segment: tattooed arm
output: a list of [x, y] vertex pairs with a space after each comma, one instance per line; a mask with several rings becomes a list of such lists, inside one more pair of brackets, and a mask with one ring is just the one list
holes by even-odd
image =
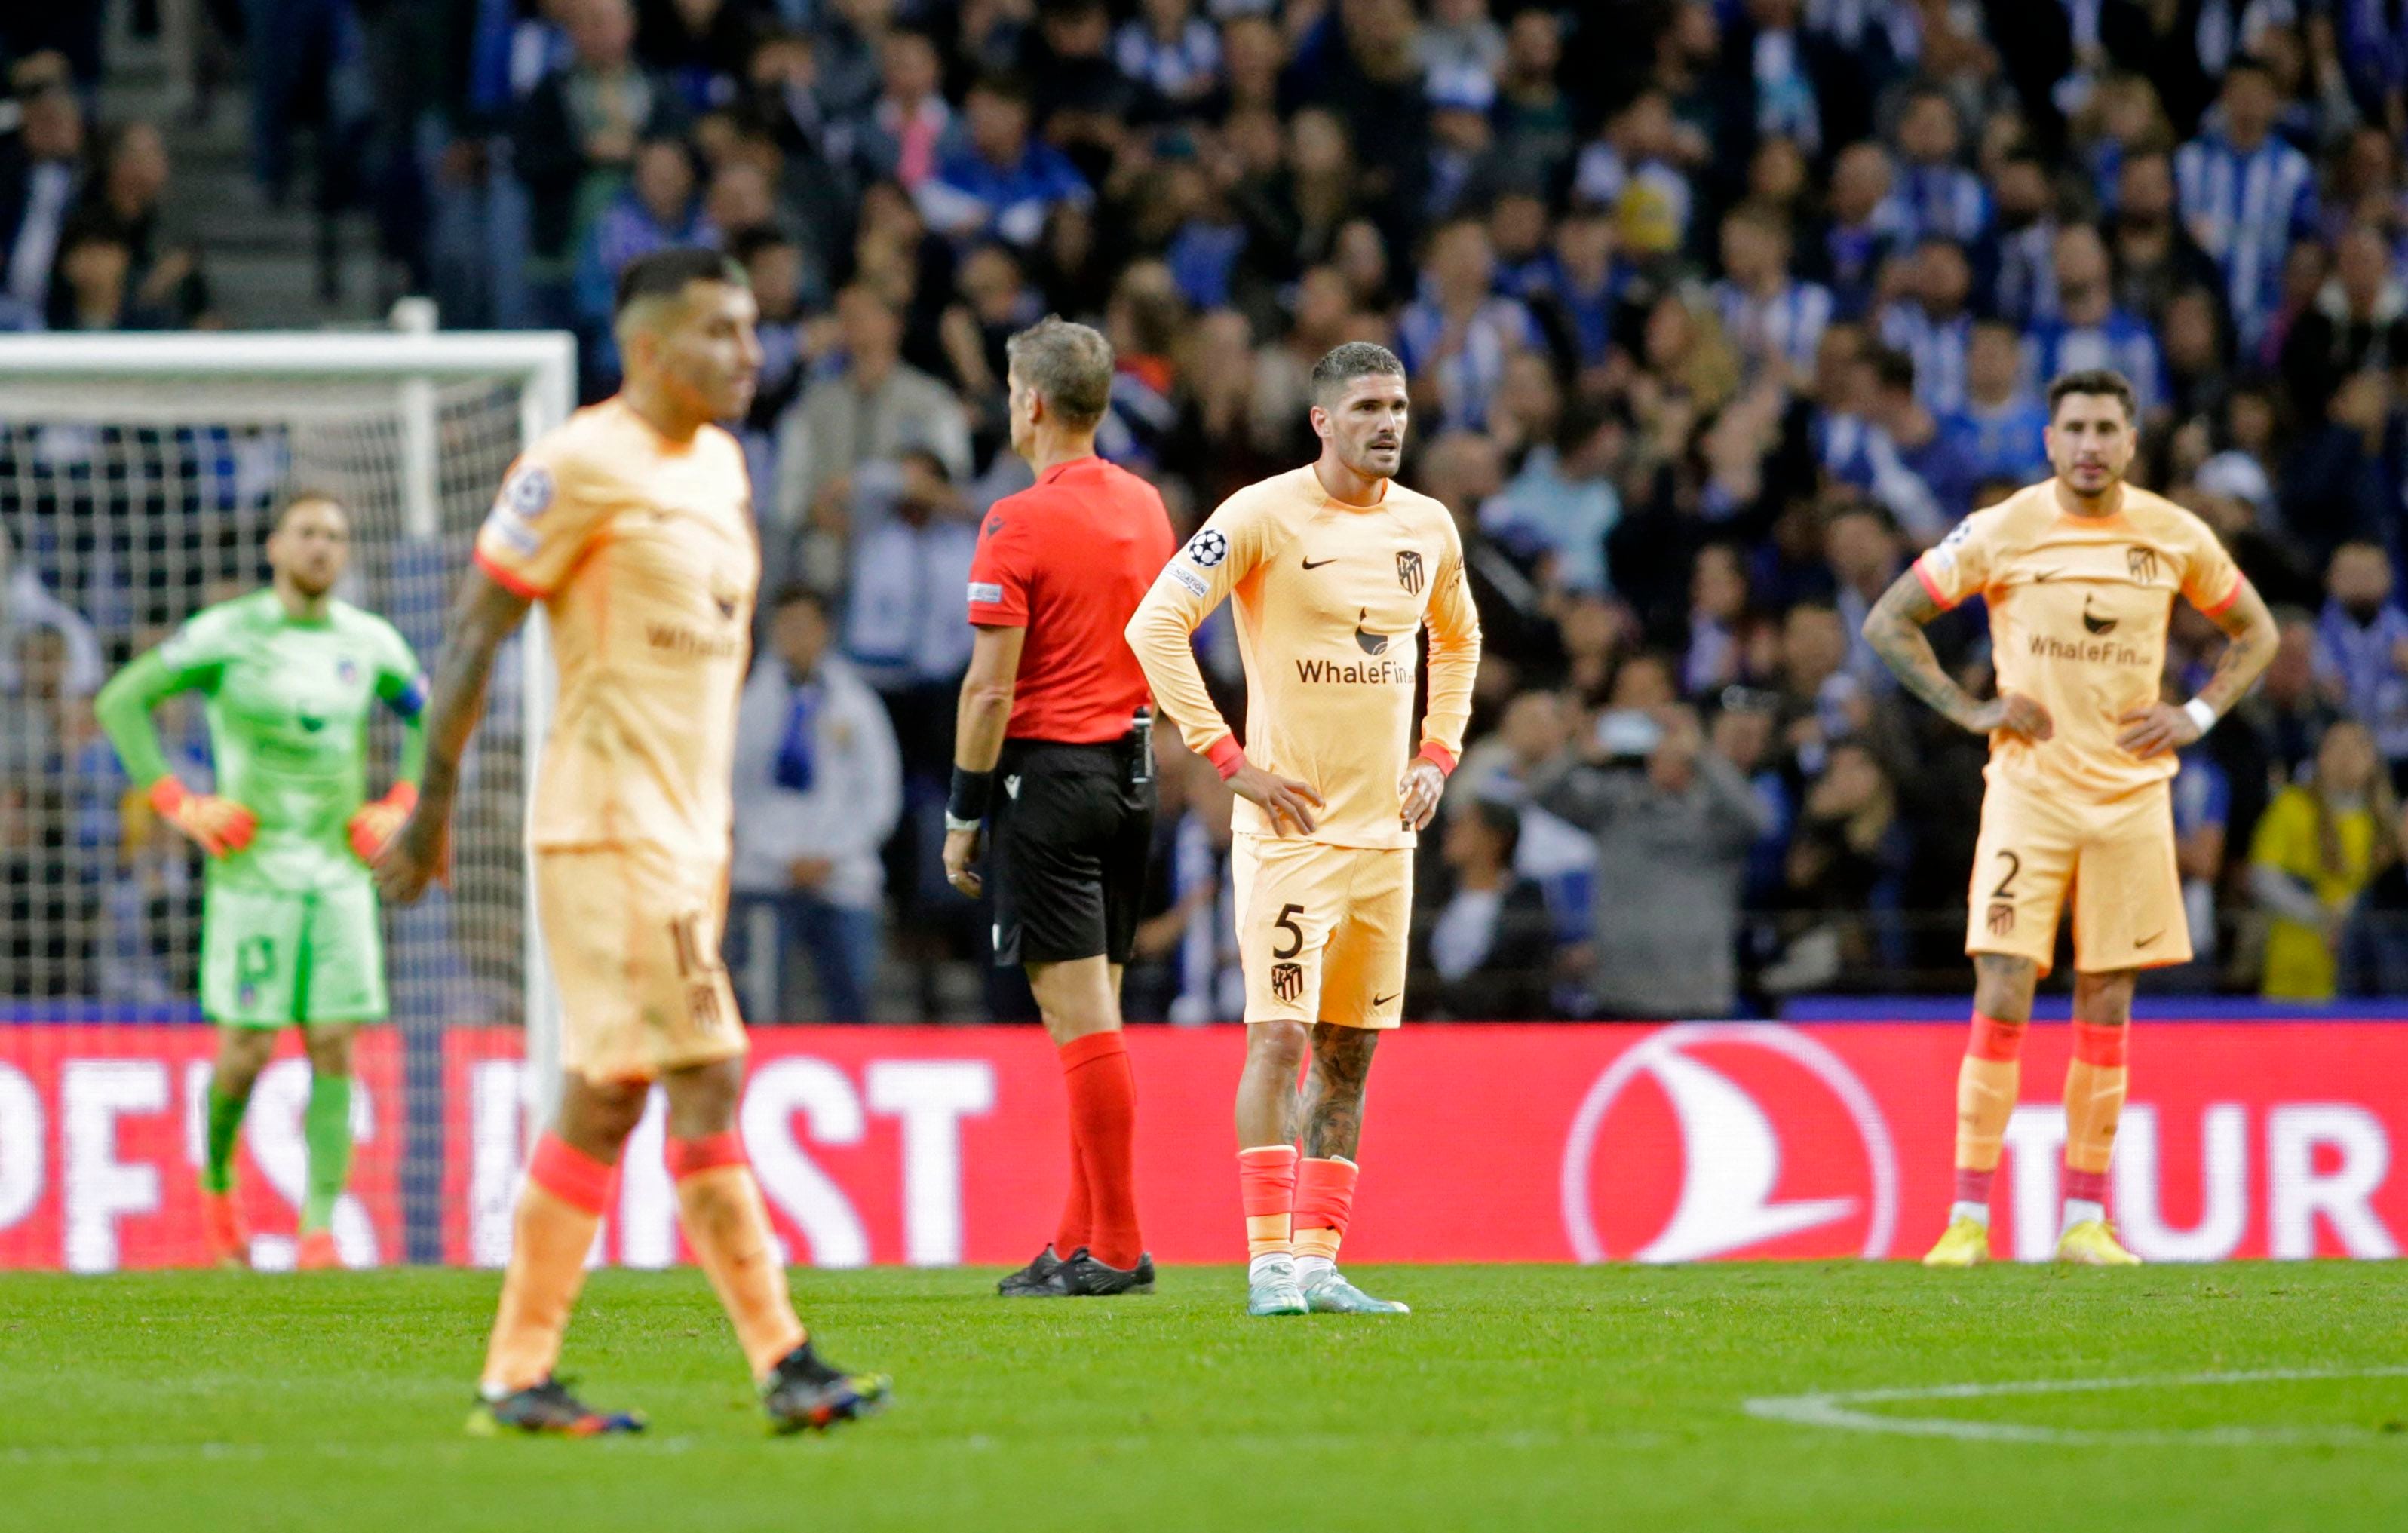
[[425, 762], [418, 803], [376, 866], [380, 891], [388, 901], [406, 904], [417, 897], [448, 859], [449, 821], [456, 793], [461, 758], [483, 711], [488, 681], [497, 650], [524, 617], [530, 601], [499, 584], [481, 567], [472, 566], [462, 583], [445, 625], [446, 636], [432, 680], [432, 695], [425, 713]]
[[2007, 693], [1986, 702], [1971, 696], [1944, 671], [1923, 629], [1942, 609], [1911, 568], [1893, 582], [1868, 614], [1862, 630], [1865, 639], [1908, 691], [1960, 727], [1977, 734], [2008, 733], [2041, 741], [2049, 738], [2054, 727], [2044, 708], [2028, 695]]

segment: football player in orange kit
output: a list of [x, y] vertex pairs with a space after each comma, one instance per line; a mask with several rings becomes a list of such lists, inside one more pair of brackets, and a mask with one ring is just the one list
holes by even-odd
[[[1968, 518], [1891, 585], [1866, 619], [1864, 636], [1910, 692], [1991, 744], [1965, 941], [1977, 968], [1972, 1033], [1958, 1080], [1956, 1196], [1949, 1225], [1926, 1264], [1957, 1268], [1987, 1260], [1990, 1190], [2019, 1086], [2019, 1053], [2037, 981], [2051, 966], [2061, 908], [2071, 895], [2076, 964], [2059, 1260], [2094, 1265], [2135, 1264], [2106, 1221], [2106, 1175], [2127, 1082], [2127, 1041], [2136, 972], [2192, 956], [2176, 862], [2170, 792], [2178, 750], [2196, 741], [2241, 699], [2273, 656], [2277, 630], [2265, 604], [2203, 522], [2170, 501], [2123, 482], [2137, 444], [2134, 390], [2118, 373], [2070, 372], [2051, 384], [2045, 445], [2056, 475]], [[1921, 628], [1938, 613], [1977, 595], [1987, 606], [1999, 695], [1986, 703], [1971, 696], [1943, 671]], [[2159, 700], [2168, 627], [2177, 595], [2210, 616], [2230, 638], [2208, 684], [2182, 708]]]
[[761, 562], [741, 448], [713, 422], [745, 413], [760, 364], [753, 299], [741, 268], [714, 251], [672, 248], [631, 263], [619, 281], [614, 322], [627, 378], [620, 394], [578, 413], [531, 447], [508, 473], [450, 617], [428, 711], [428, 757], [418, 806], [377, 867], [387, 899], [413, 900], [443, 863], [461, 756], [480, 714], [494, 655], [534, 601], [544, 603], [558, 672], [558, 702], [534, 791], [530, 832], [539, 918], [563, 1006], [559, 1115], [538, 1142], [516, 1211], [511, 1254], [470, 1430], [590, 1435], [641, 1429], [641, 1417], [587, 1408], [552, 1373], [623, 1148], [658, 1080], [667, 1094], [667, 1153], [685, 1235], [731, 1319], [776, 1428], [822, 1427], [872, 1410], [888, 1393], [883, 1377], [848, 1374], [820, 1360], [794, 1310], [765, 1206], [735, 1125], [747, 1042], [719, 952], [731, 847], [732, 747]]
[[[1400, 1021], [1416, 834], [1431, 822], [1468, 722], [1482, 639], [1455, 526], [1444, 505], [1398, 483], [1409, 415], [1404, 367], [1383, 347], [1354, 341], [1332, 350], [1313, 368], [1311, 421], [1324, 446], [1318, 462], [1246, 487], [1226, 500], [1157, 578], [1126, 630], [1159, 705], [1235, 790], [1232, 860], [1249, 1048], [1237, 1102], [1240, 1193], [1250, 1243], [1249, 1313], [1400, 1313], [1406, 1306], [1363, 1294], [1334, 1265], [1353, 1205], [1366, 1077], [1379, 1034]], [[1211, 700], [1194, 657], [1192, 632], [1225, 598], [1231, 601], [1249, 691], [1243, 749]], [[1417, 635], [1428, 631], [1427, 700], [1416, 747], [1412, 731]], [[1296, 1081], [1310, 1056], [1300, 1114]]]

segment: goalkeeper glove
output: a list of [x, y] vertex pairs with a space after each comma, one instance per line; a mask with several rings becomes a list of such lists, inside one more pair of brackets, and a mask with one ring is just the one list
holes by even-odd
[[213, 858], [246, 849], [257, 829], [256, 814], [234, 801], [210, 795], [193, 795], [174, 776], [166, 776], [152, 784], [146, 794], [150, 805], [160, 816], [203, 848]]
[[416, 786], [407, 781], [395, 781], [383, 798], [365, 805], [351, 816], [347, 827], [351, 847], [363, 862], [372, 863], [393, 838], [418, 801]]

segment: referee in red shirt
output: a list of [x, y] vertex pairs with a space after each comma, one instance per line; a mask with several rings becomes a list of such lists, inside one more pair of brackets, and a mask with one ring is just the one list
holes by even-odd
[[1123, 631], [1176, 546], [1166, 508], [1152, 485], [1095, 455], [1094, 435], [1109, 403], [1114, 355], [1103, 335], [1052, 316], [1013, 337], [1007, 347], [1010, 445], [1037, 473], [1034, 487], [997, 502], [984, 521], [968, 581], [968, 617], [977, 634], [960, 700], [944, 861], [949, 882], [975, 896], [982, 882], [972, 867], [983, 824], [992, 817], [996, 963], [1021, 963], [1060, 1057], [1068, 1089], [1072, 1174], [1068, 1202], [1054, 1239], [1027, 1267], [998, 1284], [1006, 1297], [1102, 1296], [1152, 1290], [1154, 1269], [1141, 1244], [1133, 1182], [1134, 1083], [1120, 1029], [1119, 987], [1138, 924], [1155, 808], [1148, 685]]

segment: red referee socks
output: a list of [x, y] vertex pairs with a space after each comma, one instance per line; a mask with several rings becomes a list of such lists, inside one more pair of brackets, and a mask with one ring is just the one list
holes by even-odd
[[[1142, 1254], [1134, 1177], [1135, 1087], [1123, 1033], [1111, 1030], [1085, 1035], [1059, 1047], [1068, 1097], [1074, 1160], [1072, 1190], [1056, 1243], [1057, 1253], [1066, 1258], [1082, 1243], [1096, 1259], [1120, 1269], [1134, 1268]], [[1084, 1224], [1084, 1230], [1072, 1230], [1073, 1222]]]

